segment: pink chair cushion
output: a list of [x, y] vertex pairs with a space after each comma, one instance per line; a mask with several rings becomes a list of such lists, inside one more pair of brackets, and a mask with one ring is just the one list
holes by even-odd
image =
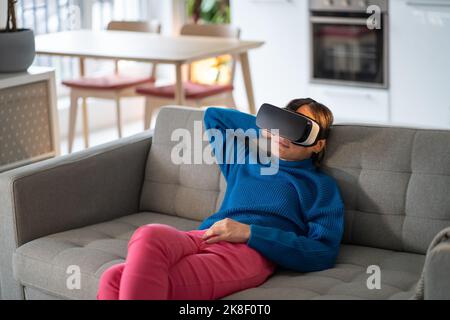
[[154, 79], [149, 77], [135, 77], [120, 75], [107, 75], [109, 76], [95, 77], [84, 77], [77, 79], [63, 81], [63, 84], [69, 87], [76, 88], [84, 89], [105, 90], [112, 90], [123, 89], [147, 83], [154, 83]]
[[[184, 82], [184, 88], [185, 94], [187, 99], [199, 99], [208, 97], [225, 92], [229, 92], [233, 90], [233, 85], [211, 85], [199, 84], [191, 82]], [[175, 97], [175, 85], [161, 86], [157, 87], [148, 85], [146, 86], [138, 87], [136, 91], [137, 93], [142, 95], [151, 96], [174, 99]]]

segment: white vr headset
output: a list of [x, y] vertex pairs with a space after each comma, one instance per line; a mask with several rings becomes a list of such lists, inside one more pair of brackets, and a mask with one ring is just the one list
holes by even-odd
[[319, 140], [327, 138], [329, 132], [321, 127], [316, 121], [306, 116], [287, 109], [283, 109], [270, 104], [263, 104], [258, 113], [256, 123], [258, 127], [269, 131], [278, 130], [280, 136], [290, 141], [294, 144], [306, 147], [310, 147], [316, 145]]

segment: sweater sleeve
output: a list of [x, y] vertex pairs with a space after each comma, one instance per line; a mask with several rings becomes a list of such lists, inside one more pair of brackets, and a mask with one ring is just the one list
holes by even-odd
[[259, 252], [280, 266], [300, 272], [310, 272], [328, 269], [333, 267], [338, 254], [343, 231], [343, 216], [344, 210], [342, 205], [331, 209], [324, 208], [316, 210], [311, 219], [307, 222], [308, 228], [307, 236], [299, 235], [293, 232], [288, 232], [272, 227], [268, 227], [256, 225], [251, 225], [251, 236], [247, 243], [251, 247]]
[[[250, 129], [255, 129], [250, 132], [254, 132], [256, 138], [259, 134], [259, 130], [256, 124], [256, 118], [255, 116], [231, 109], [217, 108], [209, 108], [205, 111], [204, 118], [205, 130], [207, 130], [209, 140], [213, 148], [214, 153], [218, 161], [218, 164], [226, 179], [237, 161], [239, 152], [243, 152], [247, 153], [247, 150], [238, 150], [237, 144], [237, 140], [231, 137], [231, 133], [228, 129], [236, 130], [241, 129], [245, 132]], [[216, 129], [221, 134], [219, 135], [213, 133]], [[219, 137], [221, 141], [216, 141]], [[227, 141], [232, 143], [226, 144]]]

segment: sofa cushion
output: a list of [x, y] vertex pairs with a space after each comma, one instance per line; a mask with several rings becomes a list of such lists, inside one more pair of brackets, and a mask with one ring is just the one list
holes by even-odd
[[[37, 297], [75, 299], [95, 299], [101, 274], [110, 266], [124, 262], [127, 252], [127, 244], [133, 233], [139, 226], [152, 223], [161, 223], [171, 225], [181, 230], [193, 230], [199, 225], [198, 221], [153, 213], [141, 213], [104, 223], [53, 235], [33, 241], [19, 248], [14, 255], [13, 267], [15, 276], [25, 287], [28, 298]], [[279, 271], [260, 287], [243, 291], [226, 298], [232, 299], [333, 299], [337, 298], [390, 299], [406, 299], [412, 296], [414, 287], [420, 276], [425, 256], [343, 244], [336, 268], [325, 271], [307, 274], [302, 274], [284, 270]], [[366, 286], [367, 275], [366, 270], [369, 265], [378, 265], [381, 269], [381, 290], [368, 290]], [[65, 285], [70, 274], [66, 273], [68, 266], [79, 265], [81, 273], [81, 290], [69, 290]]]
[[[263, 284], [259, 287], [245, 290], [226, 297], [225, 300], [246, 299], [262, 300], [267, 299], [298, 300], [321, 299], [332, 300], [337, 299], [341, 300], [356, 299], [410, 299], [414, 296], [416, 285], [421, 273], [424, 262], [424, 255], [404, 253], [381, 249], [350, 245], [342, 245], [341, 250], [337, 263], [333, 269], [305, 274], [298, 273], [287, 270], [279, 270]], [[368, 267], [374, 265], [379, 266], [381, 271], [381, 289], [368, 289], [367, 280], [373, 273], [367, 274]]]
[[[96, 299], [99, 278], [104, 271], [111, 266], [125, 261], [128, 242], [135, 230], [140, 226], [153, 223], [158, 223], [171, 225], [181, 230], [192, 230], [198, 226], [200, 222], [161, 214], [144, 212], [108, 222], [57, 234], [35, 240], [17, 249], [13, 258], [14, 277], [26, 287], [37, 289], [52, 296], [71, 299]], [[66, 281], [69, 276], [66, 272], [69, 266], [79, 266], [81, 274], [81, 290], [67, 290]], [[30, 293], [30, 297], [39, 295]]]

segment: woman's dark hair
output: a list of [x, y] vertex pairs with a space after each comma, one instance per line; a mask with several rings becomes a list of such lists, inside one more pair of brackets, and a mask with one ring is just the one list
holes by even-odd
[[[314, 120], [318, 122], [322, 129], [329, 132], [334, 121], [334, 116], [330, 109], [324, 105], [310, 98], [304, 98], [302, 99], [296, 99], [291, 101], [285, 108], [291, 111], [298, 112], [300, 108], [305, 106], [309, 108], [313, 116]], [[326, 147], [324, 147], [321, 152], [312, 156], [315, 166], [319, 168], [325, 156]]]

